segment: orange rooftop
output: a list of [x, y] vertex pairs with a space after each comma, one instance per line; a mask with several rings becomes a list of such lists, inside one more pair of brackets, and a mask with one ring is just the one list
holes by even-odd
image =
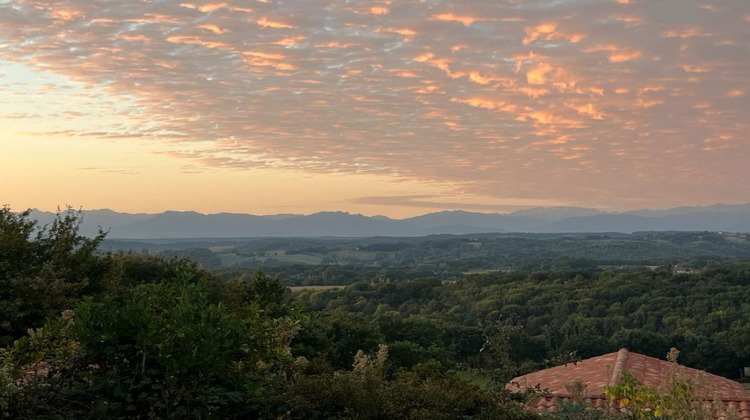
[[[585, 386], [582, 397], [590, 406], [601, 409], [617, 409], [605, 397], [605, 387], [616, 385], [621, 382], [623, 372], [627, 372], [646, 386], [660, 388], [673, 378], [695, 381], [700, 384], [703, 391], [697, 390], [694, 400], [702, 402], [707, 406], [720, 401], [727, 411], [738, 413], [741, 420], [750, 420], [750, 396], [739, 383], [713, 374], [629, 351], [623, 348], [618, 351], [581, 361], [547, 369], [514, 378], [505, 387], [513, 391], [520, 391], [538, 386], [545, 392], [535, 401], [533, 408], [538, 412], [555, 411], [566, 401], [570, 402], [576, 397], [570, 393], [571, 384], [582, 382]], [[724, 414], [716, 413], [716, 418], [723, 418]]]

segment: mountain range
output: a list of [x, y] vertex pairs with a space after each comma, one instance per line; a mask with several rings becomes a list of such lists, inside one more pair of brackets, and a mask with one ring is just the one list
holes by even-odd
[[[231, 213], [205, 214], [194, 212], [167, 211], [159, 214], [139, 214], [119, 213], [108, 209], [84, 211], [81, 233], [88, 236], [96, 235], [99, 227], [108, 232], [108, 238], [136, 239], [181, 238], [280, 237], [359, 237], [382, 236], [424, 236], [434, 234], [459, 234], [503, 232], [564, 233], [604, 233], [608, 232], [629, 233], [640, 231], [707, 231], [750, 232], [750, 204], [731, 205], [719, 204], [705, 207], [682, 207], [664, 210], [643, 210], [627, 212], [605, 212], [594, 209], [573, 207], [540, 207], [508, 213], [478, 213], [463, 211], [442, 211], [404, 219], [394, 219], [383, 216], [367, 216], [342, 212], [321, 212], [308, 215], [285, 214], [265, 216]], [[42, 225], [50, 224], [56, 213], [34, 210], [31, 215]]]

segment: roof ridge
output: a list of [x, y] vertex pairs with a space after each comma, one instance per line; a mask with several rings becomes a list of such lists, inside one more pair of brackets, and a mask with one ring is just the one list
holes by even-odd
[[618, 351], [617, 356], [612, 374], [610, 378], [610, 386], [616, 385], [620, 382], [622, 374], [627, 358], [628, 354], [628, 350], [626, 348], [622, 348]]

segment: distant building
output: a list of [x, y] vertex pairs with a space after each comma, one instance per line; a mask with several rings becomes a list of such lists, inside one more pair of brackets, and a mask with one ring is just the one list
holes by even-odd
[[[532, 408], [539, 412], [558, 410], [566, 401], [581, 400], [596, 408], [612, 410], [621, 410], [607, 400], [604, 393], [605, 387], [620, 384], [623, 372], [628, 372], [637, 380], [650, 387], [659, 388], [673, 378], [694, 380], [701, 385], [693, 399], [707, 406], [720, 401], [727, 410], [736, 414], [743, 420], [750, 420], [750, 394], [737, 382], [702, 371], [629, 351], [623, 348], [616, 352], [603, 355], [578, 362], [550, 368], [514, 378], [506, 386], [507, 390], [520, 391], [538, 386], [545, 391], [533, 404]], [[572, 395], [575, 384], [579, 384], [579, 392], [583, 395]], [[718, 412], [716, 418], [724, 418]]]

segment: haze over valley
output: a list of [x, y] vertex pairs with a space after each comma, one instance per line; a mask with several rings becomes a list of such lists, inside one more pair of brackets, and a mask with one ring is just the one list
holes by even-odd
[[[92, 236], [97, 234], [99, 227], [107, 231], [109, 238], [218, 238], [241, 237], [321, 237], [422, 236], [436, 234], [461, 234], [503, 232], [520, 232], [543, 233], [607, 232], [628, 233], [643, 231], [707, 231], [750, 232], [750, 204], [740, 205], [718, 205], [703, 207], [683, 207], [657, 211], [650, 210], [616, 213], [583, 208], [559, 207], [535, 208], [508, 213], [480, 213], [461, 211], [444, 211], [403, 219], [393, 219], [383, 216], [370, 217], [342, 212], [323, 212], [306, 215], [285, 214], [264, 216], [226, 213], [212, 214], [170, 211], [157, 214], [139, 214], [119, 213], [109, 210], [88, 210], [83, 213], [81, 232]], [[49, 223], [56, 213], [35, 211], [31, 215], [42, 224]]]

